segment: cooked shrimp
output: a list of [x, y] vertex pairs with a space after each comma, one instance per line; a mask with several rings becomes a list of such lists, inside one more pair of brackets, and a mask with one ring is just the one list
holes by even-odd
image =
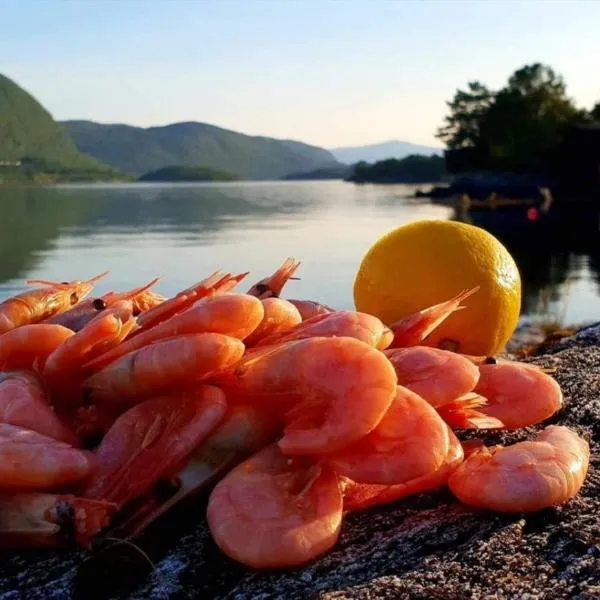
[[463, 448], [454, 434], [448, 428], [449, 444], [448, 452], [443, 463], [437, 470], [422, 476], [397, 485], [360, 484], [347, 479], [344, 483], [344, 512], [354, 512], [375, 506], [390, 503], [420, 493], [432, 491], [446, 485], [449, 477], [459, 466], [464, 458]]
[[176, 314], [185, 310], [197, 301], [208, 296], [229, 291], [243, 279], [247, 276], [247, 272], [234, 276], [228, 273], [224, 274], [215, 271], [211, 276], [192, 286], [180, 292], [172, 298], [168, 299], [140, 315], [138, 319], [138, 324], [141, 330], [146, 330], [168, 319]]
[[133, 314], [133, 307], [130, 301], [118, 301], [109, 308], [99, 314], [77, 333], [68, 339], [49, 356], [44, 367], [44, 377], [53, 380], [78, 372], [85, 363], [105, 352], [119, 346], [136, 325], [136, 320]]
[[67, 310], [78, 303], [90, 294], [95, 283], [108, 273], [104, 273], [85, 281], [76, 281], [60, 283], [42, 280], [31, 280], [27, 283], [45, 285], [46, 287], [31, 290], [10, 298], [0, 303], [0, 334], [24, 325], [35, 324]]
[[420, 345], [435, 329], [453, 313], [457, 311], [466, 308], [460, 304], [479, 290], [479, 286], [457, 294], [454, 298], [436, 305], [423, 309], [400, 320], [391, 325], [390, 328], [394, 334], [394, 338], [390, 346], [392, 348], [412, 346]]
[[85, 453], [66, 444], [33, 431], [6, 424], [0, 424], [0, 489], [41, 490], [73, 483], [81, 480], [90, 474], [92, 465]]
[[135, 498], [144, 494], [162, 477], [170, 475], [215, 428], [224, 417], [227, 405], [223, 391], [211, 386], [198, 386], [188, 391], [148, 400], [130, 409], [120, 416], [105, 436], [95, 454], [95, 469], [81, 495], [88, 498], [107, 500], [122, 506]]
[[109, 292], [98, 298], [89, 298], [81, 302], [72, 308], [51, 318], [44, 321], [44, 323], [62, 325], [70, 329], [75, 332], [78, 332], [100, 313], [118, 302], [126, 301], [130, 302], [132, 307], [131, 312], [135, 315], [141, 313], [140, 306], [152, 305], [150, 298], [155, 297], [150, 290], [159, 280], [159, 278], [155, 278], [147, 284], [129, 291], [120, 293], [113, 292]]
[[388, 347], [394, 335], [378, 318], [368, 314], [352, 311], [339, 311], [334, 313], [318, 315], [298, 325], [287, 332], [272, 334], [262, 339], [257, 345], [263, 346], [315, 337], [351, 337], [361, 341], [375, 348], [384, 349]]
[[337, 453], [327, 457], [326, 462], [335, 472], [358, 483], [366, 483], [390, 485], [400, 484], [413, 479], [425, 476], [438, 470], [444, 462], [450, 446], [448, 427], [432, 406], [419, 396], [406, 388], [398, 385], [394, 400], [377, 427], [363, 438], [347, 446]]
[[163, 339], [185, 334], [212, 333], [218, 333], [230, 336], [242, 340], [252, 333], [260, 324], [264, 316], [263, 304], [257, 298], [244, 294], [226, 294], [203, 299], [197, 302], [190, 308], [153, 327], [130, 338], [110, 351], [103, 354], [85, 366], [91, 372], [102, 368], [126, 354]]
[[41, 371], [48, 357], [67, 340], [73, 336], [74, 332], [60, 325], [35, 324], [23, 326], [0, 335], [0, 370], [8, 370], [26, 368]]
[[64, 418], [71, 420], [74, 416], [73, 411], [82, 405], [82, 384], [91, 371], [84, 370], [84, 363], [119, 344], [136, 325], [136, 320], [133, 316], [133, 307], [131, 301], [118, 301], [109, 308], [99, 314], [78, 332], [63, 343], [48, 357], [43, 370], [43, 378], [54, 400], [54, 405]]
[[292, 459], [282, 454], [276, 446], [269, 446], [231, 471], [215, 488], [210, 496], [207, 511], [208, 525], [215, 541], [222, 551], [235, 560], [253, 568], [272, 568], [297, 566], [306, 563], [333, 547], [340, 533], [342, 518], [342, 496], [337, 476], [325, 466], [317, 465], [306, 459]]
[[16, 426], [34, 431], [43, 435], [66, 443], [75, 446], [79, 444], [76, 436], [60, 419], [51, 408], [40, 380], [32, 372], [0, 372], [0, 423]]
[[214, 333], [184, 335], [163, 340], [130, 353], [112, 363], [86, 380], [85, 386], [90, 392], [90, 399], [97, 404], [106, 404], [125, 409], [138, 403], [144, 399], [202, 381], [213, 374], [234, 364], [241, 358], [244, 352], [244, 346], [242, 342], [234, 338]]
[[216, 380], [231, 397], [246, 397], [276, 414], [285, 415], [286, 429], [278, 445], [287, 454], [319, 454], [335, 452], [366, 435], [376, 427], [389, 407], [396, 393], [396, 375], [387, 358], [379, 351], [353, 338], [340, 337], [336, 338], [311, 338], [257, 349], [247, 353], [241, 361], [228, 372], [220, 374]]
[[275, 335], [284, 333], [290, 330], [297, 325], [302, 322], [302, 318], [297, 308], [286, 300], [274, 297], [271, 297], [261, 300], [264, 310], [264, 316], [257, 328], [244, 340], [247, 347], [256, 344], [269, 335]]
[[261, 280], [252, 286], [247, 293], [260, 299], [272, 297], [279, 297], [283, 288], [289, 279], [292, 279], [300, 264], [292, 258], [287, 258], [281, 266], [272, 275]]
[[398, 382], [418, 394], [432, 405], [450, 426], [460, 428], [493, 428], [502, 427], [502, 423], [477, 410], [486, 403], [485, 398], [470, 392], [475, 386], [479, 378], [479, 370], [473, 363], [463, 356], [444, 350], [422, 346], [391, 349], [384, 352], [394, 367], [398, 378]]
[[526, 364], [507, 361], [493, 365], [481, 365], [479, 381], [474, 391], [486, 398], [487, 403], [478, 410], [500, 420], [506, 428], [519, 428], [538, 423], [550, 417], [561, 408], [563, 398], [561, 388], [554, 379], [535, 366]]
[[306, 300], [288, 299], [288, 301], [298, 309], [303, 321], [305, 321], [317, 315], [335, 312], [335, 310], [326, 305], [314, 301]]
[[421, 346], [391, 349], [383, 351], [394, 367], [398, 380], [398, 384], [408, 388], [429, 402], [435, 408], [448, 402], [473, 390], [479, 379], [479, 369], [467, 359], [458, 354], [443, 350]]
[[59, 495], [44, 493], [28, 492], [30, 493], [4, 493], [0, 495], [0, 548], [54, 547], [76, 543], [86, 548], [90, 547], [93, 537], [108, 525], [117, 507], [111, 503], [85, 499], [70, 495]]
[[525, 441], [506, 447], [499, 445], [473, 452], [450, 477], [448, 484], [451, 491], [462, 502], [470, 506], [504, 512], [532, 512], [565, 503], [576, 495], [584, 482], [587, 473], [589, 460], [589, 444], [573, 431], [563, 426], [548, 426], [531, 441]]
[[[155, 486], [151, 493], [145, 494], [144, 501], [113, 534], [118, 537], [135, 537], [160, 516], [182, 501], [196, 496], [205, 490], [243, 460], [267, 445], [274, 442], [282, 427], [281, 419], [274, 413], [262, 410], [253, 404], [230, 404], [223, 422], [210, 435], [184, 462], [183, 466], [168, 476], [168, 486]], [[164, 492], [167, 487], [170, 493]]]

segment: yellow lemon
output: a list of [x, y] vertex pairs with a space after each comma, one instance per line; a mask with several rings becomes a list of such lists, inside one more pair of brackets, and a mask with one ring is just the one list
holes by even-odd
[[479, 286], [479, 290], [462, 303], [466, 308], [453, 313], [427, 338], [426, 345], [448, 347], [462, 353], [477, 355], [494, 355], [501, 351], [515, 330], [519, 317], [521, 302], [521, 282], [517, 265], [508, 251], [496, 238], [481, 228], [453, 221], [425, 220], [398, 227], [377, 240], [363, 258], [354, 283], [354, 298], [356, 310], [378, 316], [387, 326], [415, 312], [450, 299], [462, 291]]

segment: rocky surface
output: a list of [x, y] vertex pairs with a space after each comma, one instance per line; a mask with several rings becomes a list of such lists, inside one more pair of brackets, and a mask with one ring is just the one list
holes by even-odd
[[[0, 599], [57, 600], [136, 599], [210, 599], [255, 600], [304, 598], [333, 600], [352, 599], [537, 600], [564, 599], [590, 600], [600, 598], [600, 329], [595, 326], [559, 343], [547, 354], [531, 361], [556, 370], [554, 374], [564, 390], [565, 408], [550, 421], [571, 426], [592, 442], [591, 467], [583, 490], [569, 505], [531, 515], [501, 515], [472, 511], [457, 504], [446, 491], [416, 497], [346, 518], [340, 542], [332, 552], [304, 569], [276, 573], [252, 572], [225, 558], [212, 543], [204, 521], [204, 505], [178, 510], [154, 525], [138, 543], [147, 555], [132, 547], [114, 542], [84, 554], [48, 551], [14, 552], [3, 551], [0, 555]], [[536, 428], [489, 437], [510, 443], [531, 435]]]

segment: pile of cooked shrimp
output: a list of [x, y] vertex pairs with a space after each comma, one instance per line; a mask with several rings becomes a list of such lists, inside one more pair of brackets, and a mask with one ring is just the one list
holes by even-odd
[[550, 375], [534, 365], [470, 356], [427, 346], [428, 335], [478, 289], [474, 288], [387, 326], [373, 315], [347, 310], [337, 311], [316, 302], [280, 298], [285, 283], [293, 277], [300, 263], [289, 258], [276, 272], [242, 293], [233, 291], [246, 276], [217, 273], [168, 299], [151, 291], [157, 280], [128, 292], [112, 292], [93, 298], [91, 293], [100, 276], [87, 281], [62, 282], [32, 281], [32, 289], [0, 303], [0, 547], [54, 546], [74, 542], [86, 547], [106, 537], [135, 537], [162, 513], [212, 487], [207, 508], [208, 525], [217, 545], [232, 558], [251, 567], [288, 567], [305, 563], [335, 546], [345, 514], [445, 486], [465, 505], [503, 512], [526, 512], [564, 503], [577, 494], [585, 479], [589, 460], [589, 444], [566, 426], [549, 426], [531, 440], [505, 447], [458, 441], [454, 430], [520, 428], [543, 421], [561, 408], [561, 388]]

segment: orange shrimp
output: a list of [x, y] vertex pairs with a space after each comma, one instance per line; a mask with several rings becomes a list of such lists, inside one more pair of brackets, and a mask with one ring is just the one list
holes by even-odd
[[479, 381], [474, 391], [488, 400], [479, 410], [487, 415], [499, 419], [506, 428], [519, 428], [538, 423], [550, 417], [562, 407], [563, 396], [559, 384], [551, 377], [535, 366], [526, 364], [507, 361], [493, 365], [483, 365], [479, 366], [480, 376]]
[[301, 323], [287, 332], [275, 333], [262, 339], [257, 345], [263, 346], [315, 337], [351, 337], [361, 341], [381, 350], [387, 348], [393, 339], [393, 334], [378, 318], [368, 314], [352, 311], [340, 311], [332, 313], [318, 315]]
[[437, 413], [424, 399], [402, 386], [398, 386], [394, 400], [387, 412], [375, 429], [363, 438], [347, 446], [340, 451], [326, 458], [326, 463], [339, 475], [347, 477], [358, 483], [365, 483], [391, 485], [401, 484], [437, 471], [443, 464], [448, 453], [450, 445], [449, 428]]
[[403, 385], [419, 395], [436, 408], [473, 390], [479, 379], [479, 369], [467, 359], [456, 353], [439, 349], [422, 346], [414, 346], [406, 348], [398, 348], [384, 351], [396, 371], [399, 385]]
[[43, 378], [52, 394], [55, 406], [65, 417], [72, 418], [71, 412], [82, 404], [82, 383], [90, 373], [83, 368], [84, 363], [104, 352], [118, 346], [121, 342], [136, 325], [136, 320], [133, 316], [133, 307], [131, 301], [118, 301], [109, 308], [99, 314], [78, 332], [63, 343], [48, 357], [43, 370]]
[[108, 525], [117, 507], [111, 503], [85, 499], [70, 495], [58, 495], [45, 493], [30, 492], [26, 493], [4, 493], [0, 495], [0, 548], [54, 547], [76, 543], [86, 548], [91, 546], [92, 538]]
[[126, 409], [144, 399], [205, 380], [209, 376], [236, 363], [244, 353], [244, 344], [235, 338], [215, 333], [185, 335], [166, 339], [132, 352], [112, 363], [86, 380], [85, 384], [93, 403]]
[[35, 324], [20, 327], [0, 335], [0, 370], [6, 370], [26, 368], [41, 371], [48, 357], [67, 340], [73, 336], [74, 332], [60, 325]]
[[0, 489], [41, 490], [73, 483], [82, 480], [90, 474], [93, 466], [85, 453], [64, 443], [33, 431], [6, 424], [0, 424]]
[[234, 469], [217, 484], [210, 496], [207, 511], [208, 524], [215, 542], [227, 555], [241, 563], [254, 568], [273, 568], [299, 566], [306, 563], [333, 547], [339, 536], [342, 520], [342, 496], [338, 476], [324, 465], [317, 465], [306, 459], [292, 459], [282, 454], [276, 446], [269, 446]]
[[578, 493], [586, 477], [589, 461], [589, 444], [572, 430], [563, 426], [549, 426], [538, 434], [533, 440], [521, 442], [507, 447], [499, 445], [474, 451], [449, 478], [448, 484], [452, 493], [463, 503], [470, 506], [502, 512], [533, 512], [566, 503]]
[[298, 309], [303, 321], [305, 321], [317, 315], [335, 312], [335, 310], [326, 305], [314, 301], [306, 300], [288, 299], [288, 301]]
[[127, 520], [111, 533], [114, 537], [136, 537], [150, 524], [174, 506], [187, 499], [195, 497], [247, 457], [274, 442], [281, 429], [280, 419], [276, 415], [251, 404], [230, 404], [223, 422], [217, 428], [192, 454], [184, 463], [182, 467], [168, 477], [168, 486], [169, 494], [164, 493], [167, 486], [155, 486], [154, 490], [144, 496]]
[[101, 354], [119, 346], [136, 325], [136, 320], [133, 314], [133, 305], [127, 301], [118, 301], [108, 309], [99, 314], [78, 332], [67, 340], [48, 357], [44, 369], [44, 377], [49, 379], [66, 376], [82, 368], [85, 363]]
[[414, 495], [435, 490], [445, 485], [451, 475], [460, 465], [464, 459], [463, 447], [449, 428], [448, 433], [450, 443], [448, 452], [442, 465], [436, 470], [401, 484], [393, 485], [361, 484], [346, 479], [343, 485], [344, 489], [344, 511], [348, 513], [367, 509], [371, 507], [389, 503]]
[[292, 258], [287, 258], [284, 262], [272, 275], [261, 280], [252, 286], [247, 293], [260, 299], [272, 297], [279, 297], [283, 288], [288, 281], [294, 278], [293, 276], [301, 263]]
[[88, 498], [105, 500], [116, 503], [120, 507], [148, 491], [160, 478], [172, 474], [181, 463], [215, 428], [224, 417], [227, 405], [223, 391], [211, 386], [198, 386], [186, 392], [150, 399], [130, 409], [119, 417], [103, 439], [95, 454], [95, 470], [81, 495]]
[[301, 315], [294, 305], [283, 299], [275, 297], [270, 297], [261, 300], [264, 310], [264, 317], [256, 329], [245, 339], [245, 343], [248, 347], [256, 344], [266, 337], [270, 335], [285, 333], [303, 321]]
[[84, 327], [102, 311], [105, 310], [118, 302], [129, 301], [132, 306], [132, 313], [135, 315], [140, 313], [139, 306], [149, 303], [147, 299], [153, 293], [149, 291], [160, 279], [156, 278], [145, 285], [123, 293], [110, 292], [98, 298], [89, 298], [78, 304], [72, 308], [51, 318], [44, 321], [44, 323], [62, 325], [76, 332], [80, 331]]
[[76, 281], [60, 283], [42, 280], [29, 280], [28, 284], [41, 284], [47, 287], [31, 290], [10, 298], [0, 303], [0, 334], [24, 325], [38, 323], [67, 310], [88, 296], [96, 282], [108, 274], [107, 272], [85, 281]]
[[0, 422], [34, 431], [43, 435], [66, 443], [73, 446], [79, 445], [77, 437], [60, 419], [50, 407], [40, 380], [33, 373], [16, 371], [14, 372], [0, 372]]
[[379, 351], [353, 338], [340, 337], [336, 338], [310, 338], [257, 349], [247, 353], [237, 365], [215, 378], [217, 385], [221, 385], [230, 398], [246, 398], [281, 416], [286, 426], [279, 445], [283, 452], [290, 454], [321, 454], [335, 452], [366, 435], [376, 427], [389, 407], [396, 393], [396, 375], [387, 358]]
[[479, 286], [469, 290], [461, 292], [451, 299], [436, 305], [426, 308], [408, 316], [394, 323], [390, 327], [394, 335], [390, 348], [395, 348], [420, 345], [439, 325], [453, 313], [466, 307], [459, 304], [479, 290]]
[[219, 333], [243, 340], [256, 329], [263, 319], [264, 311], [261, 301], [254, 297], [243, 294], [226, 294], [202, 299], [186, 310], [155, 326], [128, 339], [123, 343], [86, 364], [86, 370], [92, 372], [102, 368], [126, 354], [163, 339], [185, 334], [210, 333]]
[[421, 346], [391, 349], [384, 352], [394, 367], [398, 378], [398, 383], [418, 394], [432, 405], [450, 426], [461, 428], [493, 428], [502, 427], [502, 422], [479, 411], [480, 407], [486, 404], [485, 398], [471, 392], [479, 379], [479, 369], [470, 361], [461, 355], [440, 349]]
[[201, 299], [215, 294], [228, 292], [247, 276], [248, 273], [244, 273], [234, 276], [228, 273], [224, 274], [215, 271], [211, 276], [192, 286], [180, 292], [172, 298], [168, 299], [140, 315], [138, 319], [138, 324], [141, 330], [146, 330], [168, 319], [174, 315], [185, 310], [197, 301]]

